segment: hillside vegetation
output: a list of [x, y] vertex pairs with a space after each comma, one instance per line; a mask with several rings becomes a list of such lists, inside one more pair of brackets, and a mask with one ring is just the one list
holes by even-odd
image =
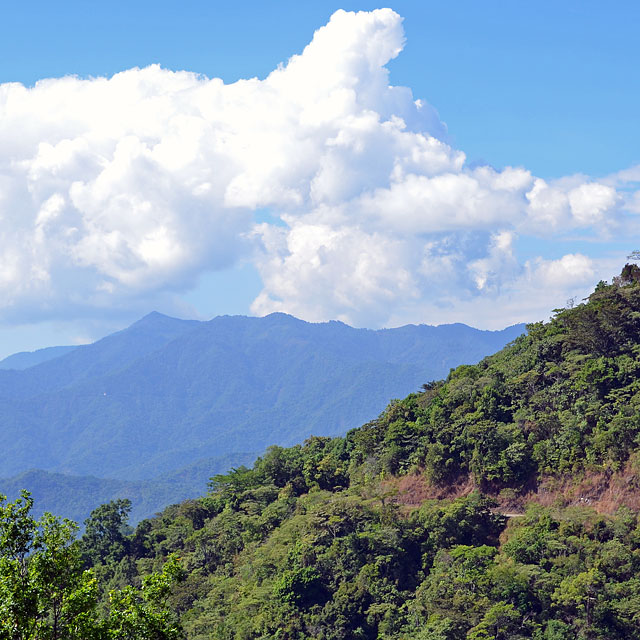
[[[421, 392], [391, 403], [379, 418], [339, 438], [314, 437], [292, 448], [272, 447], [251, 468], [243, 467], [212, 478], [208, 495], [176, 505], [126, 531], [127, 503], [111, 503], [94, 512], [77, 549], [98, 580], [104, 611], [109, 611], [106, 593], [159, 571], [169, 558], [178, 558], [182, 571], [166, 603], [181, 637], [192, 639], [338, 639], [493, 640], [528, 638], [543, 640], [640, 639], [640, 521], [636, 510], [622, 503], [640, 487], [639, 459], [640, 269], [629, 264], [611, 284], [601, 282], [585, 303], [556, 311], [551, 322], [529, 325], [527, 334], [476, 365], [457, 367], [443, 382], [426, 382]], [[623, 486], [627, 493], [594, 510], [580, 488], [595, 477], [599, 487]], [[544, 488], [548, 498], [545, 506], [532, 501]], [[458, 497], [436, 500], [423, 497], [450, 493]]]

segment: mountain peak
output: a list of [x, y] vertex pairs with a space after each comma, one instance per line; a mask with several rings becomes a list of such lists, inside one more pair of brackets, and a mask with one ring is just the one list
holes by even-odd
[[131, 325], [132, 326], [154, 322], [168, 320], [176, 320], [178, 319], [167, 315], [154, 310], [148, 313], [138, 320]]
[[179, 326], [195, 326], [200, 323], [200, 321], [191, 319], [182, 319], [173, 317], [156, 311], [152, 311], [130, 325], [128, 329], [145, 329], [155, 328], [162, 329]]

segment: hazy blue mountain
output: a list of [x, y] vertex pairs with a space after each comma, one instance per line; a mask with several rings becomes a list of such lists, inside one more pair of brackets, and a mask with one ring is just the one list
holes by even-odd
[[0, 369], [7, 369], [22, 370], [61, 356], [73, 350], [77, 346], [57, 346], [44, 348], [29, 352], [21, 352], [13, 354], [0, 361]]
[[392, 398], [405, 396], [427, 381], [445, 376], [451, 367], [474, 362], [506, 345], [525, 329], [521, 324], [498, 332], [480, 331], [460, 324], [439, 326], [415, 325], [377, 331], [352, 328], [340, 322], [311, 324], [281, 313], [259, 318], [224, 316], [205, 322], [179, 320], [153, 312], [123, 331], [22, 371], [0, 370], [0, 476], [8, 477], [36, 468], [52, 472], [139, 482], [158, 478], [202, 459], [227, 457], [243, 451], [262, 451], [270, 444], [293, 445], [312, 435], [338, 435], [376, 416]]
[[12, 371], [0, 370], [0, 397], [15, 399], [20, 398], [29, 398], [46, 393], [60, 390], [119, 370], [138, 359], [164, 346], [177, 337], [201, 324], [197, 321], [176, 319], [154, 312], [144, 317], [126, 329], [110, 335], [92, 344], [78, 346], [67, 354], [21, 371]]
[[12, 500], [19, 496], [21, 489], [28, 488], [35, 500], [33, 512], [39, 518], [45, 510], [60, 515], [82, 524], [92, 510], [101, 504], [120, 498], [129, 498], [132, 502], [130, 523], [135, 524], [145, 518], [150, 517], [167, 506], [205, 493], [208, 481], [211, 476], [241, 465], [252, 465], [258, 453], [245, 453], [201, 460], [184, 468], [161, 477], [143, 481], [132, 481], [100, 478], [93, 476], [77, 476], [34, 469], [26, 471], [10, 478], [0, 478], [0, 493]]

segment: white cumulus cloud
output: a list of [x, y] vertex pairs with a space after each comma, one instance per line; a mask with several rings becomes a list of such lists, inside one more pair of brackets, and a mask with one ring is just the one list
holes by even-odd
[[[388, 8], [371, 12], [336, 12], [305, 49], [262, 80], [255, 78], [228, 84], [187, 72], [171, 72], [156, 65], [128, 70], [108, 78], [65, 78], [42, 80], [30, 89], [17, 83], [0, 84], [0, 315], [16, 321], [95, 312], [190, 289], [201, 272], [231, 267], [241, 259], [254, 261], [264, 285], [251, 310], [259, 314], [280, 310], [313, 320], [337, 318], [360, 325], [389, 324], [404, 318], [428, 322], [469, 309], [474, 300], [489, 307], [508, 292], [511, 300], [532, 292], [526, 283], [534, 279], [563, 291], [602, 274], [587, 256], [571, 253], [553, 260], [518, 261], [518, 237], [547, 238], [565, 233], [611, 234], [634, 223], [627, 218], [638, 211], [637, 167], [600, 181], [579, 175], [548, 182], [521, 168], [466, 167], [464, 153], [452, 147], [437, 112], [408, 88], [391, 85], [387, 65], [405, 46], [401, 17]], [[255, 223], [254, 211], [268, 207], [280, 223]], [[505, 317], [497, 314], [491, 324], [502, 324]]]

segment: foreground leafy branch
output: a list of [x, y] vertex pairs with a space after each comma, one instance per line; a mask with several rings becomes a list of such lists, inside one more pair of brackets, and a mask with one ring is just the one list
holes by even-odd
[[161, 573], [153, 573], [144, 578], [141, 590], [131, 586], [111, 591], [108, 612], [101, 613], [99, 607], [100, 592], [93, 571], [85, 568], [81, 547], [76, 538], [78, 527], [74, 522], [45, 513], [39, 521], [30, 515], [34, 499], [24, 490], [15, 502], [7, 502], [5, 496], [0, 496], [0, 640], [177, 640], [183, 636], [174, 616], [167, 607], [167, 599], [173, 584], [182, 577], [178, 559], [172, 558], [166, 563]]

